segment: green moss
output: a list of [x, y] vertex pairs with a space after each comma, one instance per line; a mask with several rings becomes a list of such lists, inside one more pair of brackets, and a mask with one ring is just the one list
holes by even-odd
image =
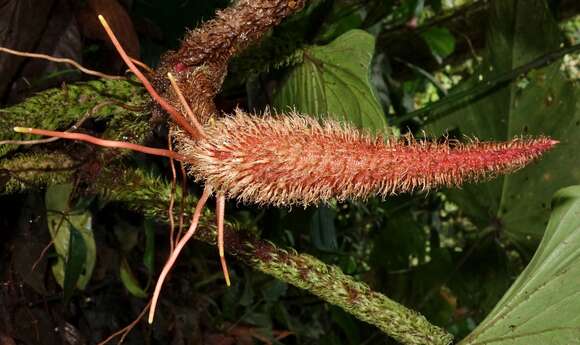
[[[107, 80], [103, 79], [76, 84], [66, 85], [60, 88], [50, 89], [28, 98], [22, 103], [0, 110], [0, 140], [26, 140], [38, 138], [37, 136], [26, 135], [13, 132], [12, 128], [15, 126], [48, 129], [64, 129], [70, 126], [98, 104], [113, 100], [134, 107], [146, 108], [149, 98], [143, 91], [142, 87], [135, 83], [127, 80]], [[147, 123], [143, 121], [145, 116], [140, 113], [127, 110], [117, 105], [112, 104], [103, 107], [93, 116], [97, 118], [111, 118], [120, 119], [127, 118], [126, 122], [134, 125], [127, 125], [129, 129], [134, 129], [135, 118], [127, 117], [128, 113], [138, 117], [141, 124]], [[0, 150], [0, 157], [16, 149], [19, 145], [1, 145]], [[138, 127], [139, 137], [146, 133], [142, 126]]]
[[56, 184], [64, 183], [70, 180], [73, 174], [75, 166], [75, 161], [65, 154], [59, 153], [28, 153], [24, 154], [19, 154], [10, 159], [0, 159], [0, 193], [5, 194], [20, 192], [25, 190], [34, 189]]

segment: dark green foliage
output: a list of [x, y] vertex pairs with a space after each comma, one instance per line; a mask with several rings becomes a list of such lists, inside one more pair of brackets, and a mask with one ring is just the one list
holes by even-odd
[[[473, 136], [483, 140], [505, 140], [516, 136], [545, 135], [560, 141], [560, 145], [535, 165], [515, 174], [499, 178], [488, 183], [466, 186], [462, 191], [448, 191], [452, 200], [457, 201], [480, 227], [499, 226], [503, 234], [512, 241], [529, 250], [533, 250], [541, 238], [550, 212], [549, 201], [553, 193], [562, 187], [580, 182], [580, 158], [575, 149], [580, 143], [579, 129], [580, 113], [577, 106], [580, 93], [577, 83], [567, 79], [556, 63], [547, 67], [532, 71], [512, 83], [499, 85], [477, 101], [464, 108], [456, 110], [435, 123], [431, 128], [438, 133], [455, 130], [464, 135]], [[497, 1], [492, 8], [487, 38], [487, 48], [484, 62], [469, 81], [459, 88], [482, 84], [498, 75], [519, 67], [544, 54], [558, 49], [562, 41], [562, 35], [542, 0], [528, 1]]]
[[377, 100], [372, 86], [369, 79], [370, 73], [370, 65], [374, 48], [374, 38], [369, 34], [360, 30], [353, 30], [345, 33], [329, 44], [324, 46], [314, 46], [303, 49], [302, 63], [294, 67], [284, 84], [277, 92], [273, 101], [277, 111], [282, 112], [289, 108], [296, 108], [299, 112], [323, 118], [330, 118], [355, 124], [359, 128], [377, 132], [388, 132], [385, 116]]

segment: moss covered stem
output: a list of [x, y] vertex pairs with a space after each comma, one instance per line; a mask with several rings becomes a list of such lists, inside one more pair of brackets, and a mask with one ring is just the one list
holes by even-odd
[[[312, 256], [282, 249], [269, 242], [250, 237], [245, 232], [236, 231], [229, 227], [225, 234], [226, 251], [255, 269], [310, 292], [328, 303], [338, 306], [357, 318], [373, 325], [403, 344], [414, 345], [446, 345], [451, 343], [453, 337], [442, 329], [429, 323], [425, 317], [377, 292], [373, 291], [368, 285], [345, 274], [336, 266], [326, 264]], [[166, 221], [168, 200], [171, 186], [164, 181], [137, 170], [124, 169], [119, 173], [109, 176], [116, 181], [113, 185], [105, 174], [101, 176], [102, 181], [97, 181], [95, 185], [96, 191], [107, 197], [111, 201], [122, 202], [156, 220]], [[200, 223], [200, 229], [195, 238], [211, 244], [216, 242], [215, 219], [213, 213], [206, 209]], [[187, 197], [187, 209], [192, 210], [196, 197]], [[180, 197], [179, 191], [175, 198]]]

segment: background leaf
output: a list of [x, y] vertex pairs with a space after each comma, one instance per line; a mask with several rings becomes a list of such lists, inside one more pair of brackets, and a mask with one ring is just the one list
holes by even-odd
[[448, 29], [439, 27], [433, 27], [421, 33], [422, 38], [424, 39], [429, 46], [435, 59], [440, 63], [447, 57], [452, 54], [455, 48], [455, 38]]
[[[518, 82], [498, 87], [483, 98], [471, 104], [466, 108], [457, 110], [434, 124], [431, 129], [439, 133], [454, 130], [484, 140], [507, 140], [520, 135], [548, 135], [562, 142], [553, 151], [548, 153], [538, 162], [517, 173], [495, 179], [491, 182], [465, 186], [460, 190], [448, 191], [448, 195], [466, 211], [479, 226], [500, 226], [506, 235], [517, 243], [533, 249], [540, 240], [549, 214], [549, 201], [552, 194], [561, 187], [580, 182], [580, 157], [577, 153], [580, 138], [578, 131], [580, 124], [580, 92], [577, 86], [567, 79], [556, 64], [531, 73]], [[510, 0], [492, 2], [487, 41], [486, 61], [472, 80], [462, 85], [467, 88], [484, 83], [498, 75], [509, 71], [558, 48], [561, 43], [560, 32], [544, 0]]]
[[148, 295], [140, 286], [139, 282], [134, 275], [126, 259], [127, 258], [123, 258], [120, 265], [120, 277], [123, 284], [132, 295], [139, 298], [146, 298]]
[[[69, 261], [69, 253], [71, 253], [71, 232], [76, 232], [82, 237], [83, 243], [80, 249], [84, 248], [85, 252], [84, 260], [83, 271], [79, 278], [76, 282], [76, 286], [80, 289], [84, 289], [91, 277], [96, 261], [96, 246], [93, 232], [92, 231], [92, 216], [90, 212], [85, 210], [77, 210], [71, 211], [69, 205], [69, 201], [73, 188], [72, 184], [62, 184], [48, 187], [45, 197], [47, 212], [47, 218], [49, 230], [58, 257], [56, 262], [52, 267], [53, 274], [57, 282], [64, 288], [66, 275], [66, 268], [65, 264]], [[81, 255], [73, 248], [73, 252], [77, 258]], [[75, 238], [77, 245], [79, 240]]]
[[279, 111], [284, 111], [290, 107], [295, 107], [299, 112], [350, 122], [358, 127], [380, 132], [386, 131], [387, 127], [386, 119], [370, 83], [370, 65], [374, 50], [375, 41], [373, 36], [361, 30], [350, 30], [339, 37], [329, 44], [322, 46], [312, 46], [304, 49], [303, 58], [303, 63], [295, 67], [283, 85], [278, 91], [273, 101]]
[[548, 224], [544, 238], [531, 262], [490, 314], [471, 335], [464, 339], [460, 344], [491, 344], [530, 345], [539, 344], [564, 345], [580, 344], [580, 260], [580, 185], [561, 189], [553, 198], [553, 211]]
[[64, 304], [68, 303], [77, 284], [82, 274], [86, 259], [87, 250], [86, 249], [84, 240], [81, 234], [78, 230], [71, 226], [68, 231], [69, 235], [69, 241], [68, 252], [64, 272], [63, 288], [64, 294]]
[[144, 225], [145, 235], [145, 250], [143, 256], [143, 263], [146, 268], [148, 273], [150, 277], [154, 274], [155, 252], [155, 225], [150, 221], [146, 221]]
[[326, 205], [321, 205], [315, 209], [311, 217], [310, 224], [310, 231], [312, 243], [316, 249], [329, 251], [336, 250], [338, 246], [337, 239], [336, 229], [334, 221], [336, 216], [336, 213], [334, 209]]
[[332, 7], [331, 11], [320, 29], [320, 32], [317, 36], [317, 41], [322, 42], [327, 42], [338, 37], [348, 31], [360, 27], [362, 23], [363, 19], [360, 12], [356, 10], [356, 7], [351, 4], [340, 2], [335, 2]]

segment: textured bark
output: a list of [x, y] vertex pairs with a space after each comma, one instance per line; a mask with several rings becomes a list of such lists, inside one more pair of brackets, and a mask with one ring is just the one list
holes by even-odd
[[257, 41], [266, 32], [280, 23], [283, 19], [302, 8], [305, 0], [240, 0], [233, 6], [217, 12], [215, 18], [206, 22], [199, 28], [186, 35], [179, 50], [175, 52], [168, 53], [163, 60], [164, 65], [185, 68], [189, 68], [211, 62], [228, 61], [231, 57], [249, 44]]

